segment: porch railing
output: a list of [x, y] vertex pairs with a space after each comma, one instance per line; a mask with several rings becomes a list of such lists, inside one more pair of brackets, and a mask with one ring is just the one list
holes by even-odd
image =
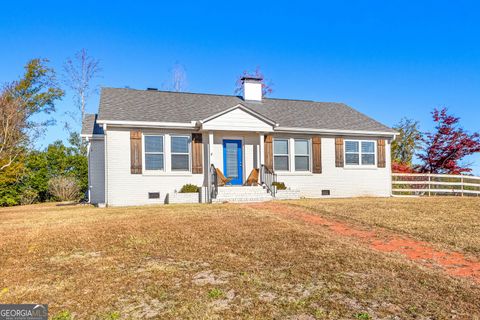
[[263, 184], [267, 189], [267, 191], [273, 196], [271, 197], [275, 197], [275, 192], [276, 188], [274, 187], [274, 183], [277, 182], [277, 174], [275, 172], [264, 165], [261, 165], [260, 172], [260, 177], [262, 186]]
[[218, 177], [215, 166], [212, 164], [211, 164], [209, 173], [210, 175], [210, 182], [209, 191], [210, 203], [211, 201], [211, 200], [216, 198], [218, 194]]

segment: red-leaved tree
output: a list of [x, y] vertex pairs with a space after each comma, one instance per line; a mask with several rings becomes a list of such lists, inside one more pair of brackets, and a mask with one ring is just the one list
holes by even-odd
[[395, 173], [416, 173], [415, 168], [408, 164], [395, 162], [396, 161], [392, 161], [392, 172]]
[[423, 139], [423, 151], [417, 156], [423, 163], [420, 169], [422, 172], [435, 173], [457, 174], [468, 173], [472, 171], [467, 165], [462, 165], [460, 162], [464, 157], [475, 153], [480, 152], [480, 133], [468, 134], [459, 124], [460, 118], [448, 114], [448, 110], [444, 108], [440, 110], [436, 109], [432, 112], [433, 119], [436, 124], [434, 133], [427, 133]]
[[265, 79], [263, 72], [260, 69], [260, 67], [256, 67], [255, 71], [251, 72], [245, 70], [237, 79], [234, 92], [237, 95], [242, 93], [242, 81], [241, 79], [245, 77], [253, 77], [262, 79], [262, 96], [265, 97], [273, 92], [273, 84], [271, 80]]

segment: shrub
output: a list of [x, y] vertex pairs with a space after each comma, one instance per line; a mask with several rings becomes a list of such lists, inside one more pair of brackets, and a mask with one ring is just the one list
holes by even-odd
[[392, 172], [395, 173], [415, 173], [415, 169], [411, 166], [407, 164], [405, 164], [399, 163], [394, 161], [393, 163], [392, 161]]
[[191, 184], [186, 184], [181, 188], [180, 193], [195, 193], [199, 192], [199, 188], [200, 189], [198, 186]]
[[286, 187], [284, 182], [274, 182], [273, 181], [272, 186], [276, 186], [277, 190], [285, 190], [288, 188]]
[[48, 187], [49, 187], [49, 191], [57, 200], [64, 201], [76, 201], [80, 199], [80, 187], [78, 182], [76, 178], [65, 176], [58, 176], [49, 180]]
[[35, 203], [38, 199], [38, 192], [32, 188], [31, 187], [27, 187], [22, 193], [20, 199], [20, 204], [23, 205], [27, 205]]

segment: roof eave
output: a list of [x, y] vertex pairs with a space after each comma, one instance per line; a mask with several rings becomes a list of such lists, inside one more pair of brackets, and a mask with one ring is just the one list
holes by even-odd
[[319, 134], [319, 133], [327, 135], [351, 135], [374, 136], [383, 136], [390, 137], [394, 138], [397, 133], [395, 132], [383, 131], [357, 130], [351, 130], [329, 129], [307, 128], [285, 127], [279, 126], [275, 128], [275, 132], [296, 133], [315, 133]]
[[112, 120], [97, 120], [97, 124], [106, 124], [110, 126], [123, 127], [140, 127], [163, 128], [172, 128], [189, 129], [193, 129], [198, 128], [197, 121], [192, 121], [188, 123], [172, 122], [163, 122], [141, 121], [134, 121]]

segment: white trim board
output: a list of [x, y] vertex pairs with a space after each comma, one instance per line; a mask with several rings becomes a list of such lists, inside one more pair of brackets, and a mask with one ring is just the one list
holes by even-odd
[[319, 133], [333, 135], [357, 135], [362, 136], [360, 135], [367, 136], [385, 136], [394, 138], [399, 133], [395, 132], [369, 131], [355, 130], [348, 130], [326, 129], [304, 128], [286, 127], [282, 127], [278, 126], [280, 127], [275, 128], [275, 132], [282, 133]]
[[260, 114], [240, 104], [237, 105], [230, 108], [208, 117], [198, 122], [202, 123], [202, 124], [212, 120], [220, 116], [230, 112], [237, 109], [240, 109], [253, 116], [273, 126], [278, 126], [278, 124], [274, 121], [268, 118], [267, 118]]

